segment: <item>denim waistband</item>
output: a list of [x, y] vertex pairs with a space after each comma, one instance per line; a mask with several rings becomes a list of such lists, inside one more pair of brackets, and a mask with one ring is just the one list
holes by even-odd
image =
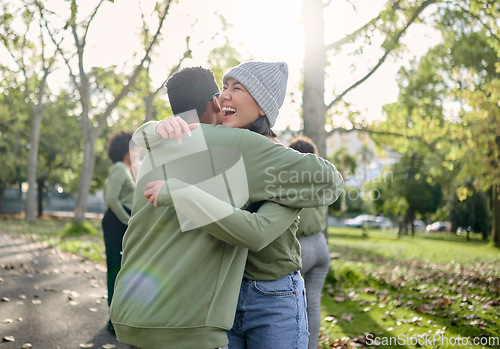
[[[290, 276], [291, 277], [297, 276], [301, 276], [300, 270], [297, 270], [289, 274], [282, 277], [282, 278], [284, 277]], [[270, 280], [253, 280], [245, 278], [243, 278], [243, 282], [261, 281], [272, 281], [277, 280], [279, 279]]]

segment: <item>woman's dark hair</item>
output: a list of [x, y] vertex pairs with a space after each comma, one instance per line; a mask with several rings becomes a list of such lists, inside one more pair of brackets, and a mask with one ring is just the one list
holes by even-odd
[[[267, 117], [261, 115], [255, 122], [250, 125], [249, 130], [260, 134], [266, 136], [276, 137], [277, 135], [271, 129]], [[266, 202], [264, 201], [255, 202], [250, 204], [246, 209], [246, 211], [254, 213], [258, 211], [261, 206]]]
[[265, 136], [276, 137], [277, 135], [272, 131], [268, 120], [266, 116], [264, 115], [265, 116], [260, 115], [258, 119], [253, 123], [250, 125], [249, 130], [260, 134]]
[[289, 147], [302, 153], [309, 153], [314, 154], [318, 156], [318, 152], [317, 148], [315, 144], [310, 138], [303, 136], [298, 136], [293, 139], [289, 145]]
[[112, 136], [108, 143], [107, 152], [110, 159], [113, 163], [123, 160], [129, 151], [129, 144], [132, 138], [132, 132], [120, 131]]

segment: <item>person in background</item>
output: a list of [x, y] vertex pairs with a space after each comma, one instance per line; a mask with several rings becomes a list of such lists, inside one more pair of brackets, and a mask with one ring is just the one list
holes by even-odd
[[[133, 200], [133, 195], [135, 186], [131, 170], [131, 164], [129, 146], [132, 136], [132, 132], [120, 131], [112, 136], [109, 141], [107, 150], [109, 158], [113, 164], [104, 184], [104, 199], [107, 209], [102, 221], [102, 225], [106, 252], [107, 272], [108, 304], [110, 306], [113, 296], [115, 279], [120, 269], [121, 263], [122, 240], [128, 225], [128, 221], [130, 217]], [[108, 330], [114, 334], [114, 329], [110, 320], [108, 323]]]
[[[326, 227], [326, 222], [328, 210], [328, 206], [321, 206], [319, 207], [302, 209], [297, 234], [301, 246], [302, 272], [304, 278], [307, 295], [307, 313], [309, 329], [310, 334], [309, 339], [308, 349], [317, 349], [321, 315], [320, 310], [321, 291], [330, 266], [330, 261], [328, 245], [327, 241], [323, 232]], [[293, 139], [290, 144], [289, 147], [302, 153], [310, 153], [318, 155], [317, 148], [313, 141], [306, 137], [301, 136]]]

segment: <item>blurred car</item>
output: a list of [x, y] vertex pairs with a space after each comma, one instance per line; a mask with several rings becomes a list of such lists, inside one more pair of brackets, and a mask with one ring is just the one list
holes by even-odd
[[358, 228], [362, 228], [367, 222], [369, 227], [371, 227], [370, 222], [374, 220], [375, 218], [374, 216], [363, 214], [350, 219], [346, 219], [344, 222], [347, 227]]
[[346, 219], [344, 222], [347, 227], [357, 228], [361, 228], [367, 225], [366, 228], [379, 229], [388, 229], [393, 228], [393, 223], [389, 218], [385, 217], [377, 217], [370, 215], [363, 214], [351, 219]]
[[377, 216], [378, 217], [374, 217], [374, 220], [370, 222], [370, 227], [374, 228], [383, 229], [389, 229], [393, 228], [393, 224], [391, 220], [389, 219], [390, 218]]
[[447, 232], [451, 232], [451, 222], [438, 221], [426, 226], [426, 232], [443, 232], [441, 231]]
[[[419, 231], [422, 232], [426, 231], [426, 223], [421, 220], [414, 220], [413, 224], [414, 226], [415, 231]], [[408, 228], [411, 229], [411, 226]]]

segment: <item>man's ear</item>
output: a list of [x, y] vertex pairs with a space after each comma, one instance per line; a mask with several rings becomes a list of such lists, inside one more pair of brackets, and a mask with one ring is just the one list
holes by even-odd
[[217, 97], [213, 96], [212, 99], [212, 103], [214, 110], [215, 113], [220, 113], [221, 111], [221, 107], [219, 101], [219, 99]]
[[264, 111], [262, 110], [264, 109], [259, 109], [259, 115], [261, 116], [265, 116], [266, 115]]

